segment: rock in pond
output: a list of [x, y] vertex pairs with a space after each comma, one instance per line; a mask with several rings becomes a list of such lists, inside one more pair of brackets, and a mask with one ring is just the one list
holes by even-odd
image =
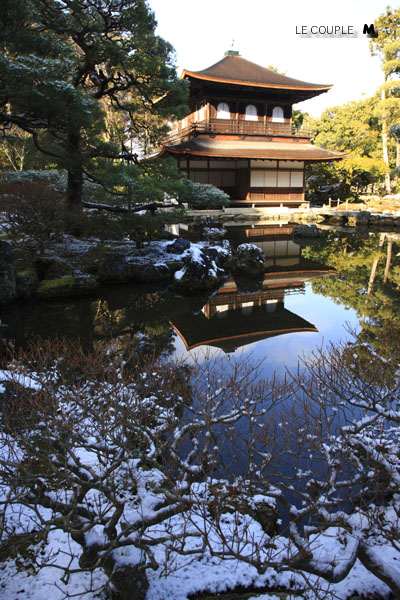
[[293, 237], [312, 238], [318, 238], [320, 234], [318, 227], [315, 225], [300, 224], [293, 227], [292, 232]]
[[205, 227], [202, 231], [201, 236], [202, 240], [210, 241], [212, 241], [210, 242], [223, 240], [226, 236], [227, 232], [226, 229], [222, 228], [214, 227]]
[[87, 275], [85, 276], [70, 276], [41, 281], [36, 293], [38, 298], [43, 299], [84, 296], [94, 294], [98, 288], [98, 283], [94, 277]]
[[39, 279], [37, 271], [32, 267], [25, 269], [21, 271], [17, 271], [16, 280], [17, 290], [17, 294], [18, 298], [25, 299], [29, 299], [34, 296], [38, 287], [39, 283]]
[[233, 258], [233, 270], [234, 274], [238, 273], [248, 277], [255, 277], [259, 278], [263, 277], [265, 270], [264, 266], [265, 258], [263, 251], [256, 245], [246, 243], [238, 246]]
[[230, 272], [232, 269], [232, 264], [233, 258], [232, 249], [230, 245], [229, 241], [225, 240], [217, 246], [209, 246], [202, 249], [203, 254], [207, 256], [211, 261], [215, 261], [216, 265], [222, 269], [226, 272]]
[[210, 291], [218, 287], [224, 272], [217, 264], [216, 260], [206, 254], [197, 247], [193, 247], [189, 256], [184, 258], [184, 264], [183, 268], [176, 272], [174, 276], [174, 286], [178, 292], [189, 295], [193, 295], [201, 293], [205, 291]]
[[240, 294], [253, 294], [261, 290], [263, 286], [264, 274], [260, 277], [249, 277], [243, 274], [235, 273], [234, 279], [237, 289]]
[[168, 253], [181, 254], [190, 247], [190, 241], [183, 239], [185, 238], [177, 237], [172, 243], [167, 245], [166, 249]]
[[369, 211], [359, 211], [356, 218], [356, 226], [362, 227], [366, 227], [369, 223], [370, 217], [371, 216]]
[[132, 278], [131, 271], [131, 265], [128, 263], [124, 254], [117, 252], [107, 252], [98, 265], [98, 279], [103, 283], [126, 283]]
[[140, 262], [137, 263], [131, 263], [130, 266], [131, 279], [144, 283], [154, 283], [170, 279], [171, 275], [170, 270], [167, 265], [163, 263], [155, 264]]

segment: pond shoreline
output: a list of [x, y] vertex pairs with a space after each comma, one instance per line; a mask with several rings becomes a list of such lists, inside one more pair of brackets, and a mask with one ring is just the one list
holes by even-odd
[[307, 209], [302, 212], [288, 209], [265, 209], [255, 208], [244, 211], [237, 209], [228, 209], [220, 211], [197, 211], [190, 223], [196, 228], [202, 241], [190, 242], [180, 237], [179, 229], [169, 239], [149, 242], [139, 250], [134, 241], [102, 241], [91, 238], [83, 239], [65, 235], [50, 243], [42, 253], [29, 261], [16, 260], [12, 246], [6, 241], [0, 240], [0, 305], [41, 300], [73, 298], [97, 295], [102, 287], [125, 283], [154, 283], [174, 286], [178, 293], [193, 295], [209, 293], [218, 288], [223, 279], [232, 274], [234, 254], [226, 238], [227, 231], [236, 226], [247, 226], [251, 228], [293, 226], [297, 238], [303, 238], [302, 243], [310, 243], [318, 237], [320, 229], [335, 229], [364, 237], [370, 233], [383, 232], [395, 239], [400, 235], [400, 216], [381, 214], [372, 214], [367, 211], [346, 211], [335, 209]]

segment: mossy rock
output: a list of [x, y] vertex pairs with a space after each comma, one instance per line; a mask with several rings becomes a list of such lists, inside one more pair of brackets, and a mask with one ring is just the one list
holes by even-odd
[[167, 264], [163, 263], [157, 264], [150, 264], [130, 263], [130, 270], [131, 278], [137, 281], [144, 283], [154, 283], [159, 282], [166, 281], [170, 280], [171, 276], [171, 272]]
[[173, 274], [174, 273], [180, 269], [181, 269], [183, 265], [182, 260], [169, 260], [164, 262], [164, 264], [168, 267], [169, 273]]
[[98, 263], [98, 277], [101, 282], [106, 284], [119, 283], [124, 283], [129, 282], [132, 278], [132, 268], [126, 260], [126, 256], [120, 252], [108, 251]]
[[17, 271], [16, 277], [17, 295], [18, 298], [28, 299], [32, 297], [35, 293], [39, 285], [39, 279], [37, 271], [34, 267], [29, 267], [21, 271]]
[[98, 287], [98, 283], [94, 277], [86, 276], [77, 276], [73, 277], [64, 277], [46, 280], [41, 281], [37, 290], [37, 297], [41, 299], [46, 299], [68, 297], [77, 297], [90, 295], [96, 293]]
[[57, 256], [52, 256], [41, 256], [36, 260], [35, 265], [40, 280], [41, 279], [47, 280], [59, 278], [66, 276], [73, 275], [74, 268], [65, 260]]

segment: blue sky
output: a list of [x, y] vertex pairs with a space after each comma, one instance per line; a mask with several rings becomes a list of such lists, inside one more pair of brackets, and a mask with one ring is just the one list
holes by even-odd
[[[387, 4], [398, 9], [399, 3], [390, 3], [386, 0], [338, 0], [329, 3], [317, 0], [208, 0], [149, 0], [149, 4], [157, 17], [159, 35], [171, 42], [176, 51], [178, 73], [184, 68], [191, 70], [201, 70], [220, 60], [234, 42], [234, 47], [244, 58], [267, 67], [272, 64], [288, 75], [305, 81], [335, 85], [329, 92], [311, 100], [298, 104], [298, 108], [317, 116], [326, 108], [361, 98], [362, 94], [371, 95], [383, 81], [379, 59], [371, 57], [367, 38], [362, 32], [364, 23], [369, 24], [385, 11]], [[348, 31], [350, 27], [359, 34], [355, 37], [302, 37], [296, 33], [303, 26], [328, 26], [337, 25]]]

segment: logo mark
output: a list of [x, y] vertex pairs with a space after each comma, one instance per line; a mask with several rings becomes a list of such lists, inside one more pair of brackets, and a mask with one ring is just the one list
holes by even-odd
[[374, 25], [372, 24], [368, 26], [367, 24], [364, 24], [363, 29], [363, 34], [368, 34], [366, 35], [370, 38], [376, 38], [378, 37], [378, 33], [375, 29]]

